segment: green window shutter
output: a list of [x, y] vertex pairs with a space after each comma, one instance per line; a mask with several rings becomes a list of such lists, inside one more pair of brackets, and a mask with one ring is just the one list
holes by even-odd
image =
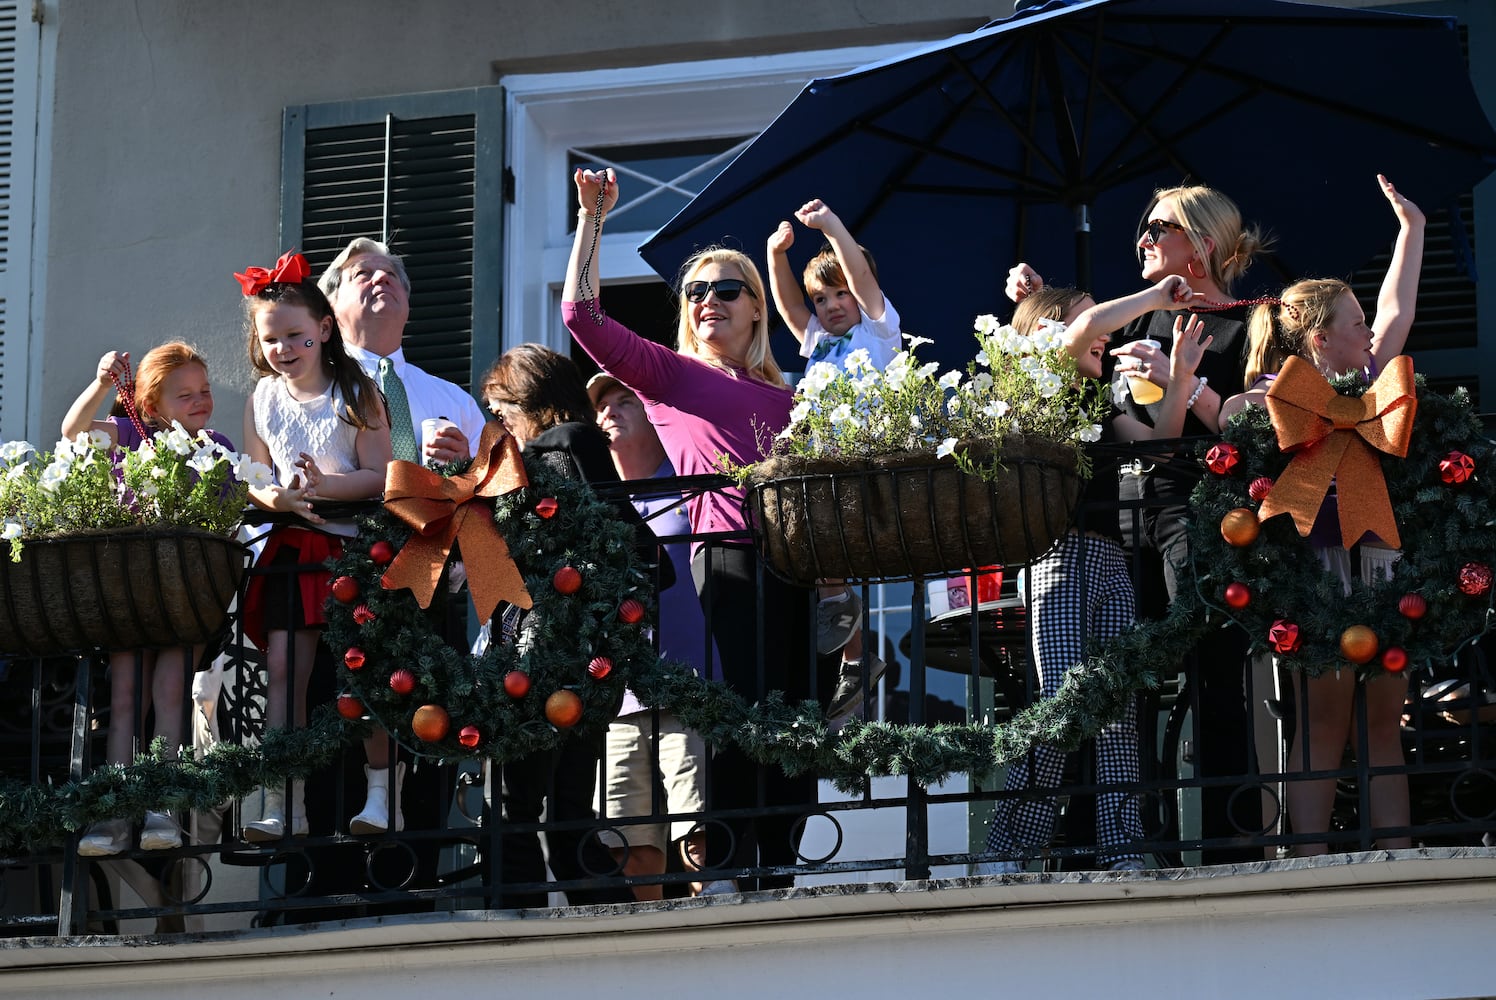
[[363, 236], [386, 241], [404, 260], [412, 284], [411, 313], [403, 344], [407, 359], [434, 374], [470, 389], [476, 374], [497, 355], [501, 202], [501, 108], [496, 87], [477, 90], [287, 110], [282, 232], [285, 246], [300, 246], [317, 274], [354, 238]]

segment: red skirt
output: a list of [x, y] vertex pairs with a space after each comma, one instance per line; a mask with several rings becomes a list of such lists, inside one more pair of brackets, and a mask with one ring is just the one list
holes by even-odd
[[343, 543], [339, 537], [303, 528], [281, 527], [270, 533], [256, 568], [272, 567], [279, 557], [284, 565], [287, 550], [295, 550], [295, 564], [302, 566], [315, 565], [319, 570], [299, 570], [292, 579], [272, 584], [269, 574], [252, 574], [247, 590], [242, 617], [244, 634], [262, 650], [266, 648], [267, 589], [277, 592], [284, 601], [287, 587], [294, 588], [302, 610], [301, 627], [316, 628], [325, 624], [324, 605], [330, 596], [331, 574], [322, 566], [326, 561], [342, 555]]

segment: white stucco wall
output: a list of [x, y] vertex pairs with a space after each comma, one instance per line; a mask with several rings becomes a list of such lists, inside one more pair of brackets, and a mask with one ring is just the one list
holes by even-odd
[[930, 38], [969, 29], [1012, 10], [1012, 0], [936, 0], [912, 6], [899, 0], [768, 0], [758, 4], [643, 2], [628, 5], [560, 0], [548, 3], [374, 0], [332, 0], [316, 3], [265, 0], [252, 8], [193, 0], [51, 0], [45, 7], [46, 28], [56, 40], [55, 101], [51, 109], [50, 209], [45, 258], [36, 278], [46, 323], [30, 361], [35, 391], [24, 428], [6, 429], [49, 444], [65, 410], [103, 351], [118, 345], [138, 352], [177, 335], [196, 343], [208, 353], [218, 394], [215, 423], [236, 438], [248, 379], [234, 270], [271, 261], [281, 249], [278, 228], [282, 110], [284, 106], [495, 84], [504, 73], [586, 69]]

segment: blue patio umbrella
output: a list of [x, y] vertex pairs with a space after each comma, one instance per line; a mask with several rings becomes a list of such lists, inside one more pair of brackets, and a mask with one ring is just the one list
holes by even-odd
[[[693, 251], [718, 241], [742, 247], [763, 264], [765, 238], [809, 198], [823, 197], [876, 258], [884, 287], [908, 330], [936, 338], [925, 356], [953, 362], [971, 354], [970, 323], [979, 312], [1006, 312], [1003, 277], [1014, 261], [1029, 260], [1053, 283], [1074, 283], [1105, 297], [1141, 288], [1133, 242], [1152, 190], [1189, 180], [1223, 190], [1278, 239], [1276, 255], [1251, 273], [1254, 285], [1273, 286], [1303, 276], [1344, 276], [1390, 244], [1397, 227], [1374, 180], [1380, 171], [1429, 212], [1448, 205], [1496, 168], [1496, 135], [1476, 98], [1452, 19], [1264, 0], [1049, 0], [977, 30], [811, 84], [687, 206], [640, 248], [646, 260], [669, 281]], [[797, 271], [821, 241], [801, 228], [791, 257]]]

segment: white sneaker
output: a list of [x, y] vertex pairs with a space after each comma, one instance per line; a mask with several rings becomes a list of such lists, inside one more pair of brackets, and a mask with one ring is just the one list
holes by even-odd
[[116, 855], [128, 848], [130, 837], [130, 823], [123, 819], [112, 819], [94, 823], [87, 830], [79, 842], [77, 853], [84, 857], [107, 857]]
[[972, 866], [972, 874], [976, 876], [998, 876], [1022, 874], [1024, 870], [1019, 862], [1009, 860], [978, 863]]
[[703, 896], [729, 894], [735, 893], [739, 890], [732, 880], [715, 880], [707, 883], [703, 886], [698, 895]]
[[147, 810], [140, 840], [140, 847], [144, 850], [163, 850], [180, 848], [183, 843], [182, 831], [176, 822], [167, 814]]

